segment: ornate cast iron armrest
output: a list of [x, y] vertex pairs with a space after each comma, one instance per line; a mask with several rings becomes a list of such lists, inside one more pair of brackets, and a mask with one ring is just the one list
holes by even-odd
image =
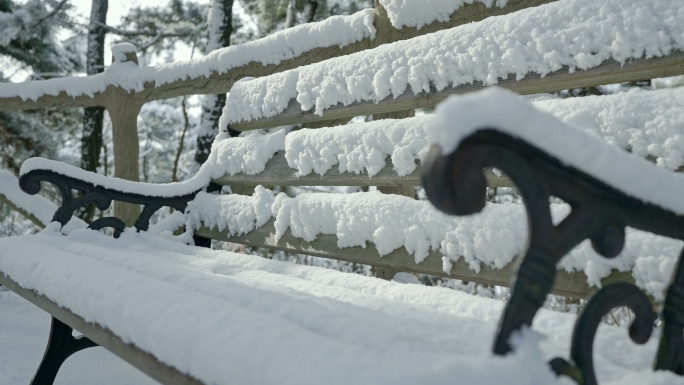
[[[590, 239], [593, 247], [603, 257], [612, 258], [618, 255], [623, 248], [627, 226], [678, 239], [684, 239], [684, 217], [655, 205], [643, 202], [571, 166], [564, 164], [551, 154], [495, 128], [477, 130], [461, 142], [453, 153], [442, 156], [438, 147], [432, 146], [422, 181], [429, 199], [439, 210], [452, 215], [467, 215], [479, 212], [486, 203], [486, 184], [483, 172], [484, 167], [494, 167], [509, 175], [519, 190], [526, 207], [529, 231], [528, 248], [518, 269], [511, 291], [511, 297], [501, 318], [493, 348], [494, 353], [502, 355], [510, 351], [509, 339], [512, 333], [532, 324], [532, 320], [553, 286], [556, 273], [556, 265], [564, 255], [585, 239]], [[585, 384], [595, 383], [591, 353], [595, 330], [602, 316], [615, 306], [630, 306], [637, 315], [630, 334], [635, 341], [643, 343], [650, 337], [653, 315], [648, 298], [633, 285], [621, 283], [619, 287], [605, 287], [594, 296], [578, 318], [573, 337], [572, 358], [574, 365], [562, 359], [552, 360], [552, 366], [557, 373], [567, 374]], [[672, 278], [662, 313], [664, 327], [655, 364], [655, 369], [665, 369], [684, 374], [684, 268], [680, 260]], [[571, 206], [572, 212], [556, 226], [552, 222], [549, 201], [550, 196], [560, 197]]]
[[[49, 169], [35, 169], [21, 175], [19, 182], [21, 189], [28, 194], [35, 195], [41, 190], [41, 182], [49, 182], [58, 188], [62, 197], [61, 205], [55, 213], [51, 221], [58, 222], [63, 226], [67, 224], [76, 210], [91, 203], [101, 210], [106, 210], [111, 204], [113, 200], [129, 203], [143, 205], [143, 209], [133, 225], [139, 232], [148, 230], [150, 217], [162, 207], [167, 206], [183, 212], [188, 204], [200, 190], [178, 196], [145, 195], [103, 187], [79, 178], [65, 175]], [[114, 217], [105, 217], [97, 220], [90, 224], [89, 228], [98, 230], [109, 226], [115, 230], [114, 236], [118, 237], [126, 226], [123, 221]], [[221, 187], [212, 183], [206, 189], [210, 191], [215, 191]], [[73, 190], [80, 192], [80, 196], [74, 196]]]

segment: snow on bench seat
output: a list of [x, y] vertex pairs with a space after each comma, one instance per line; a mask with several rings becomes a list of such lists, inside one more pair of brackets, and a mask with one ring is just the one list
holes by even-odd
[[[287, 233], [308, 243], [325, 234], [336, 236], [337, 255], [344, 256], [345, 248], [372, 244], [377, 250], [377, 259], [403, 247], [418, 265], [433, 253], [441, 257], [443, 272], [450, 273], [454, 263], [463, 259], [472, 271], [479, 273], [484, 265], [498, 270], [506, 267], [525, 249], [528, 229], [524, 205], [518, 204], [488, 204], [481, 213], [465, 217], [456, 217], [443, 214], [426, 201], [419, 201], [403, 196], [383, 194], [379, 192], [344, 194], [308, 193], [292, 198], [283, 193], [277, 194], [258, 186], [253, 196], [199, 194], [186, 210], [186, 234], [179, 238], [190, 243], [192, 233], [203, 227], [221, 231], [228, 241], [233, 237], [250, 233], [268, 224], [272, 224], [276, 244], [282, 244], [281, 239]], [[590, 286], [601, 286], [601, 279], [609, 276], [613, 270], [631, 273], [637, 285], [660, 302], [664, 297], [665, 289], [682, 247], [682, 242], [633, 229], [627, 229], [627, 241], [621, 254], [612, 260], [598, 256], [587, 240], [570, 252], [558, 265], [559, 270], [585, 273]], [[558, 222], [571, 211], [567, 204], [551, 204], [553, 218]], [[162, 235], [171, 239], [171, 233]]]
[[567, 66], [571, 72], [593, 68], [611, 59], [623, 64], [630, 59], [662, 57], [684, 48], [684, 9], [678, 1], [662, 0], [643, 1], [639, 0], [575, 0], [554, 2], [539, 6], [395, 43], [256, 79], [234, 84], [223, 112], [227, 124], [272, 117], [284, 111], [294, 98], [304, 112], [311, 110], [321, 116], [325, 109], [339, 104], [346, 105], [356, 102], [377, 102], [390, 97], [396, 98], [410, 90], [415, 94], [434, 88], [438, 91], [451, 87], [479, 82], [489, 86], [513, 74], [519, 80], [531, 72], [543, 76]]
[[[203, 249], [162, 240], [149, 234], [127, 231], [117, 240], [89, 230], [76, 230], [66, 237], [49, 228], [39, 235], [0, 239], [0, 271], [22, 287], [44, 295], [89, 322], [98, 325], [176, 369], [209, 384], [338, 384], [365, 383], [394, 385], [451, 381], [497, 385], [510, 382], [536, 384], [568, 383], [553, 376], [546, 362], [555, 355], [567, 356], [574, 315], [541, 310], [533, 327], [547, 338], [528, 331], [516, 339], [517, 351], [505, 357], [492, 356], [488, 348], [504, 303], [443, 288], [401, 284], [319, 268], [278, 262], [246, 255]], [[657, 347], [656, 337], [643, 346], [634, 346], [623, 328], [603, 326], [594, 349], [602, 384], [682, 384], [682, 379], [669, 372], [651, 372], [650, 363]]]

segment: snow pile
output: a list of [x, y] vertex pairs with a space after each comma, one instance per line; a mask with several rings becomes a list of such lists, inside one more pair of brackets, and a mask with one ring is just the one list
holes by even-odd
[[339, 172], [361, 173], [365, 170], [371, 178], [386, 165], [387, 156], [391, 159], [393, 168], [399, 176], [408, 175], [417, 168], [416, 161], [423, 159], [427, 151], [426, 132], [427, 126], [432, 120], [432, 116], [426, 115], [418, 117], [400, 120], [384, 120], [320, 129], [304, 129], [290, 133], [285, 140], [285, 156], [290, 167], [296, 169], [298, 177], [314, 172], [322, 176], [335, 165], [339, 165]]
[[232, 138], [226, 133], [219, 133], [216, 138], [212, 146], [207, 166], [202, 167], [199, 173], [207, 173], [211, 175], [211, 178], [217, 178], [227, 174], [232, 175], [239, 173], [244, 173], [250, 175], [258, 174], [264, 170], [266, 164], [277, 152], [285, 149], [284, 145], [286, 132], [283, 129], [269, 134], [263, 134], [259, 132], [251, 132], [238, 138]]
[[[612, 95], [562, 99], [554, 98], [539, 98], [531, 103], [534, 107], [552, 114], [563, 122], [600, 138], [604, 141], [643, 157], [651, 156], [657, 159], [658, 165], [674, 170], [684, 166], [684, 107], [684, 88], [650, 91], [638, 89]], [[356, 123], [343, 126], [315, 129], [304, 129], [289, 133], [285, 139], [285, 156], [290, 167], [297, 170], [297, 175], [304, 176], [313, 172], [322, 176], [335, 165], [339, 165], [340, 172], [360, 173], [366, 170], [371, 177], [384, 167], [389, 159], [394, 170], [398, 175], [403, 176], [412, 173], [427, 152], [427, 128], [433, 121], [434, 115], [424, 115], [417, 117], [398, 120], [387, 119], [366, 123]]]
[[641, 157], [654, 157], [658, 164], [670, 170], [676, 170], [684, 165], [684, 102], [684, 87], [651, 91], [635, 88], [627, 92], [606, 96], [590, 96], [574, 98], [538, 100], [532, 103], [536, 108], [550, 113], [568, 125], [601, 138], [606, 142], [617, 146]]
[[129, 59], [127, 58], [128, 54], [132, 54], [136, 53], [136, 47], [132, 43], [119, 43], [112, 45], [111, 50], [113, 58], [115, 63], [123, 63]]
[[[206, 193], [200, 192], [195, 199], [188, 204], [185, 215], [189, 235], [202, 225], [222, 231], [226, 229], [229, 236], [245, 234], [265, 224], [272, 216], [271, 207], [275, 200], [273, 193], [261, 186], [257, 186], [252, 197], [234, 194], [227, 196], [218, 196]], [[218, 197], [227, 197], [223, 199]]]
[[[0, 373], [2, 373], [3, 385], [27, 384], [31, 382], [39, 363], [39, 359], [43, 356], [49, 336], [50, 315], [18, 295], [0, 290], [0, 308], [2, 312], [0, 319], [0, 337], [3, 347], [0, 351]], [[87, 353], [73, 355], [67, 360], [67, 364], [62, 366], [53, 385], [159, 385], [159, 383], [123, 361], [105, 349], [89, 349]]]
[[[396, 98], [410, 89], [414, 93], [479, 82], [490, 86], [514, 73], [518, 80], [530, 73], [545, 75], [568, 66], [571, 71], [595, 67], [610, 58], [623, 63], [629, 59], [662, 56], [684, 48], [684, 9], [678, 1], [664, 0], [643, 1], [639, 0], [576, 0], [554, 2], [507, 15], [496, 17], [404, 41], [383, 45], [377, 48], [333, 59], [235, 85], [231, 91], [224, 112], [228, 123], [271, 117], [285, 110], [295, 96], [303, 112], [313, 110], [321, 116], [325, 109], [339, 104], [348, 105], [355, 102], [382, 100], [391, 96]], [[261, 100], [249, 99], [249, 95], [258, 95]]]
[[507, 4], [508, 0], [432, 0], [429, 6], [426, 5], [424, 0], [380, 0], [380, 4], [384, 7], [392, 24], [395, 28], [400, 29], [405, 26], [410, 27], [414, 27], [418, 29], [435, 21], [443, 22], [448, 21], [451, 15], [464, 5], [478, 2], [483, 4], [489, 8], [495, 5], [502, 8]]
[[453, 96], [438, 106], [437, 111], [438, 117], [436, 122], [430, 126], [428, 132], [430, 142], [440, 146], [444, 154], [453, 152], [458, 146], [460, 141], [480, 129], [494, 127], [513, 136], [518, 137], [543, 150], [562, 161], [635, 198], [670, 210], [684, 216], [684, 204], [675, 192], [684, 190], [684, 175], [670, 172], [662, 168], [655, 167], [649, 162], [636, 156], [629, 154], [586, 133], [568, 126], [551, 115], [538, 110], [511, 92], [494, 87], [482, 91], [462, 96]]
[[117, 86], [129, 91], [141, 91], [146, 83], [152, 83], [155, 87], [181, 80], [210, 76], [213, 73], [224, 73], [234, 68], [246, 65], [251, 62], [257, 62], [265, 65], [274, 64], [296, 57], [307, 51], [321, 47], [338, 46], [342, 47], [364, 39], [375, 37], [374, 14], [373, 9], [366, 9], [349, 16], [333, 16], [321, 22], [304, 24], [278, 32], [258, 40], [217, 50], [204, 57], [198, 59], [161, 65], [156, 67], [139, 67], [134, 63], [114, 63], [102, 73], [82, 78], [67, 78], [0, 84], [0, 97], [19, 97], [25, 100], [35, 100], [44, 95], [57, 95], [62, 92], [73, 97], [85, 95], [92, 97], [97, 93], [103, 92], [108, 86]]
[[[20, 190], [17, 178], [11, 173], [4, 170], [0, 170], [0, 195], [2, 195], [15, 205], [29, 214], [33, 215], [41, 222], [46, 225], [51, 222], [53, 216], [57, 210], [58, 206], [46, 198], [39, 195], [29, 195]], [[74, 230], [87, 227], [87, 224], [80, 219], [74, 216], [64, 227], [63, 232], [67, 234]]]
[[[453, 262], [463, 258], [474, 272], [479, 272], [482, 264], [495, 268], [503, 268], [525, 249], [528, 235], [525, 207], [517, 204], [487, 204], [481, 213], [464, 217], [456, 217], [443, 214], [426, 201], [420, 201], [397, 195], [386, 195], [379, 192], [344, 194], [330, 194], [320, 193], [302, 194], [292, 198], [283, 193], [277, 195], [259, 185], [253, 196], [199, 194], [186, 211], [186, 234], [179, 239], [187, 243], [193, 232], [203, 225], [226, 232], [228, 236], [246, 234], [262, 226], [270, 220], [274, 220], [276, 243], [289, 230], [293, 236], [311, 242], [322, 234], [337, 235], [337, 246], [341, 248], [357, 246], [366, 247], [372, 242], [381, 257], [403, 246], [418, 264], [433, 252], [443, 257], [445, 272], [449, 273]], [[557, 266], [568, 271], [583, 271], [587, 276], [589, 285], [601, 287], [601, 279], [610, 275], [612, 270], [631, 271], [639, 286], [659, 300], [664, 297], [664, 283], [669, 281], [671, 273], [666, 267], [675, 263], [683, 245], [682, 241], [657, 236], [628, 228], [626, 245], [619, 257], [608, 260], [596, 254], [587, 240], [573, 250]], [[557, 222], [569, 214], [570, 208], [567, 204], [551, 204], [552, 215]]]
[[[93, 231], [78, 230], [65, 237], [48, 230], [35, 236], [0, 239], [0, 269], [22, 287], [35, 290], [94, 324], [98, 324], [169, 365], [207, 384], [392, 384], [439, 383], [457, 378], [464, 383], [491, 385], [511, 382], [533, 384], [570, 384], [569, 379], [559, 379], [550, 371], [547, 361], [554, 356], [568, 357], [574, 315], [540, 310], [534, 324], [535, 332], [525, 331], [512, 340], [517, 351], [504, 357], [492, 356], [488, 342], [492, 340], [503, 305], [501, 301], [473, 296], [445, 288], [408, 285], [318, 268], [274, 261], [240, 254], [203, 249], [169, 242], [148, 234], [125, 231], [118, 241]], [[644, 346], [633, 345], [623, 328], [602, 326], [594, 350], [602, 383], [616, 385], [683, 384], [682, 378], [666, 371], [653, 372], [649, 365], [657, 349], [658, 333]]]

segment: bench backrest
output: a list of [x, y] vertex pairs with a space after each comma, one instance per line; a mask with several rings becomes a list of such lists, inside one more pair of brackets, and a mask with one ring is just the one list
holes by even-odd
[[[376, 6], [373, 28], [368, 27], [368, 14], [350, 17], [345, 28], [358, 31], [358, 38], [345, 42], [322, 43], [297, 55], [260, 63], [234, 63], [222, 67], [219, 54], [207, 59], [210, 75], [180, 74], [175, 81], [166, 67], [138, 73], [137, 82], [119, 82], [91, 96], [70, 94], [70, 90], [49, 94], [34, 95], [32, 101], [0, 92], [0, 110], [23, 109], [52, 106], [72, 107], [88, 105], [102, 105], [108, 108], [116, 130], [134, 132], [136, 111], [147, 101], [199, 92], [214, 93], [231, 91], [222, 125], [241, 131], [297, 124], [312, 127], [336, 126], [360, 115], [373, 115], [375, 120], [410, 116], [417, 108], [432, 108], [451, 94], [473, 91], [495, 83], [523, 94], [529, 94], [684, 74], [682, 42], [677, 40], [678, 27], [656, 13], [646, 23], [658, 28], [669, 28], [673, 41], [664, 42], [662, 47], [645, 46], [635, 31], [634, 47], [625, 50], [608, 45], [618, 35], [630, 40], [633, 26], [604, 25], [604, 36], [597, 36], [591, 25], [602, 21], [594, 18], [598, 8], [607, 7], [615, 13], [638, 14], [639, 4], [610, 1], [599, 4], [586, 0], [577, 0], [581, 13], [559, 12], [569, 2], [561, 2], [512, 0], [504, 7], [487, 7], [480, 1], [451, 10], [449, 21], [438, 15], [430, 22], [413, 20], [400, 10], [384, 9], [382, 0]], [[196, 230], [198, 236], [379, 266], [389, 278], [395, 270], [446, 276], [491, 284], [508, 285], [512, 263], [498, 269], [484, 266], [475, 274], [472, 263], [462, 259], [448, 267], [439, 252], [429, 251], [417, 265], [415, 253], [401, 247], [381, 258], [376, 247], [341, 247], [339, 237], [323, 234], [309, 243], [287, 231], [277, 236], [277, 219], [272, 219], [257, 229], [245, 234], [234, 235], [204, 226]], [[391, 161], [379, 169], [361, 168], [359, 173], [343, 172], [336, 165], [323, 174], [296, 175], [286, 151], [279, 151], [265, 166], [264, 171], [253, 175], [243, 173], [214, 177], [213, 183], [232, 186], [235, 191], [241, 186], [377, 186], [380, 191], [410, 196], [421, 183], [420, 149], [413, 148], [407, 159], [396, 159], [403, 165], [413, 161], [416, 167], [408, 172]], [[564, 295], [584, 297], [591, 291], [583, 274], [559, 274], [556, 291]], [[419, 117], [396, 121], [365, 123], [354, 128], [361, 133], [385, 130], [388, 125], [404, 125], [406, 130], [428, 119]], [[536, 36], [525, 28], [527, 24], [546, 25], [539, 20], [558, 14], [566, 15]], [[489, 187], [512, 187], [510, 180], [494, 171], [487, 171]], [[595, 44], [585, 53], [582, 45], [572, 46], [573, 36], [576, 41], [590, 41]], [[321, 135], [332, 135], [320, 140], [336, 140], [331, 128], [320, 128]], [[288, 134], [286, 141], [304, 137], [302, 130]], [[260, 43], [278, 45], [279, 40], [266, 38]], [[255, 80], [236, 83], [240, 78], [255, 75]], [[628, 279], [629, 274], [615, 274], [616, 279]], [[235, 54], [255, 47], [234, 48]], [[660, 12], [667, 2], [655, 2]], [[500, 25], [519, 27], [501, 31]], [[555, 48], [571, 45], [565, 52]], [[555, 35], [560, 41], [549, 41]]]

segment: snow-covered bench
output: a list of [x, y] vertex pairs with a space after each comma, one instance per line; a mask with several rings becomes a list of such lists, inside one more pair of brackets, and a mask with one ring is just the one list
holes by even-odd
[[[182, 243], [205, 244], [212, 238], [388, 267], [392, 271], [414, 271], [505, 285], [513, 274], [513, 257], [525, 249], [525, 211], [521, 205], [490, 205], [483, 216], [461, 219], [439, 214], [425, 202], [373, 193], [349, 196], [317, 194], [289, 198], [258, 187], [253, 197], [214, 194], [221, 185], [327, 185], [418, 186], [427, 144], [423, 134], [434, 118], [420, 117], [399, 121], [381, 121], [355, 126], [230, 138], [223, 132], [215, 141], [210, 160], [191, 181], [165, 186], [135, 183], [92, 175], [56, 162], [33, 160], [23, 165], [22, 189], [36, 193], [42, 180], [57, 184], [64, 198], [54, 220], [63, 225], [79, 205], [94, 201], [100, 208], [117, 199], [146, 206], [135, 227], [147, 231], [149, 216], [163, 204], [186, 212], [149, 231], [162, 237], [127, 230], [120, 220], [108, 218], [93, 223], [92, 228], [113, 227], [119, 240], [81, 229], [61, 237], [55, 223], [41, 235], [0, 240], [0, 282], [54, 315], [53, 335], [35, 383], [50, 381], [67, 355], [97, 342], [164, 383], [408, 382], [459, 377], [473, 382], [494, 384], [519, 375], [536, 384], [553, 381], [543, 362], [568, 350], [568, 328], [575, 317], [540, 314], [541, 331], [554, 339], [541, 355], [526, 334], [515, 353], [503, 359], [491, 357], [481, 346], [483, 330], [469, 326], [474, 313], [477, 325], [493, 334], [498, 304], [432, 288], [408, 287], [306, 267], [300, 267], [186, 246]], [[560, 2], [310, 66], [237, 84], [231, 92], [222, 128], [247, 129], [357, 115], [358, 109], [331, 116], [325, 112], [361, 105], [369, 114], [432, 105], [449, 94], [505, 79], [505, 85], [524, 93], [556, 89], [547, 80], [587, 73], [577, 86], [600, 84], [598, 79], [639, 80], [639, 59], [659, 61], [665, 74], [681, 73], [682, 11], [673, 1], [576, 1]], [[512, 331], [530, 323], [555, 276], [557, 293], [583, 297], [591, 290], [586, 283], [599, 284], [615, 268], [662, 301], [664, 283], [660, 281], [677, 260], [654, 254], [650, 260], [637, 260], [642, 252], [682, 246], [637, 232], [628, 233], [627, 256], [605, 264], [584, 245], [560, 265], [580, 272], [549, 269], [519, 281], [496, 342], [495, 353], [507, 352]], [[633, 140], [607, 139], [673, 169], [681, 152], [670, 142], [652, 150], [647, 133]], [[679, 379], [666, 373], [649, 374], [630, 364], [649, 355], [639, 351], [608, 370], [611, 381], [671, 381]], [[678, 334], [676, 293], [666, 299], [666, 336]], [[631, 286], [619, 287], [634, 294], [639, 330], [646, 330], [645, 298]], [[659, 366], [681, 373], [681, 356], [664, 352], [658, 359]], [[550, 212], [559, 219], [577, 202], [554, 191], [571, 205], [552, 204]], [[435, 361], [433, 351], [443, 352], [447, 331], [456, 348]], [[554, 370], [578, 377], [570, 364], [555, 359]], [[510, 185], [508, 179], [490, 171], [490, 184]], [[573, 362], [586, 371], [586, 355], [572, 354]], [[290, 353], [309, 366], [292, 369]], [[586, 102], [585, 111], [605, 100], [636, 101], [608, 98]], [[185, 235], [173, 236], [174, 224], [187, 226]], [[72, 327], [86, 334], [85, 340], [71, 337]], [[268, 120], [292, 112], [295, 120]], [[601, 76], [608, 61], [614, 77]], [[83, 198], [72, 197], [72, 188], [86, 193]], [[657, 92], [629, 97], [651, 99]], [[483, 187], [479, 168], [473, 180]], [[606, 255], [615, 250], [614, 242], [607, 242], [607, 250]], [[531, 143], [554, 155], [543, 143]], [[428, 99], [428, 104], [400, 103]], [[459, 52], [460, 47], [473, 47], [473, 52]], [[536, 283], [535, 295], [524, 294]], [[439, 207], [450, 207], [446, 196]], [[555, 101], [535, 101], [540, 107]], [[339, 363], [326, 360], [340, 354]], [[609, 355], [598, 346], [596, 355]], [[436, 318], [416, 316], [423, 311]]]
[[[681, 178], [569, 127], [511, 95], [494, 89], [486, 93], [468, 96], [446, 104], [428, 127], [429, 140], [440, 145], [426, 162], [425, 188], [431, 200], [451, 214], [467, 214], [481, 209], [484, 200], [482, 167], [494, 166], [508, 174], [520, 186], [532, 226], [530, 247], [522, 268], [496, 337], [495, 353], [502, 354], [515, 345], [516, 352], [495, 360], [481, 344], [493, 335], [501, 303], [444, 289], [407, 285], [184, 245], [193, 232], [177, 236], [124, 229], [117, 240], [91, 230], [75, 229], [65, 236], [59, 231], [66, 209], [59, 210], [55, 221], [40, 235], [0, 239], [0, 283], [54, 315], [51, 343], [34, 383], [49, 382], [66, 356], [98, 343], [163, 383], [309, 383], [334, 382], [411, 383], [457, 377], [492, 385], [513, 377], [523, 382], [546, 383], [555, 381], [545, 362], [551, 361], [554, 371], [593, 383], [592, 353], [602, 362], [598, 372], [612, 383], [630, 381], [670, 383], [681, 379], [668, 372], [649, 373], [646, 363], [655, 353], [657, 342], [648, 342], [646, 350], [631, 349], [620, 341], [621, 361], [606, 364], [620, 328], [602, 335], [592, 351], [593, 335], [603, 314], [615, 306], [630, 306], [636, 315], [635, 338], [643, 343], [650, 336], [653, 319], [650, 300], [635, 286], [624, 282], [606, 287], [586, 306], [571, 339], [570, 330], [576, 316], [540, 311], [534, 329], [552, 338], [539, 346], [539, 339], [525, 330], [521, 338], [512, 333], [531, 323], [556, 274], [556, 261], [578, 242], [589, 237], [600, 254], [611, 257], [621, 249], [626, 225], [681, 239], [682, 219], [671, 191]], [[211, 167], [206, 167], [191, 181], [167, 186], [154, 186], [103, 178], [48, 161], [34, 160], [25, 166], [21, 185], [31, 193], [41, 180], [51, 180], [70, 194], [73, 187], [88, 188], [72, 176], [91, 181], [95, 198], [104, 206], [109, 198], [152, 201], [180, 208]], [[187, 206], [185, 223], [191, 230], [194, 222], [215, 220], [231, 226], [258, 226], [268, 220], [274, 207], [303, 212], [314, 206], [316, 218], [300, 219], [301, 224], [331, 215], [348, 201], [329, 205], [320, 196], [307, 203], [305, 198], [274, 197], [270, 191], [259, 188], [253, 197], [223, 196], [200, 192]], [[666, 298], [657, 367], [680, 373], [682, 330], [679, 273]], [[574, 210], [556, 227], [552, 226], [548, 196], [564, 198]], [[374, 200], [357, 199], [380, 213], [393, 211], [380, 200], [393, 200], [368, 193]], [[663, 259], [642, 260], [642, 268], [657, 270]], [[626, 175], [635, 175], [649, 180], [635, 188]], [[422, 227], [441, 226], [435, 211]], [[88, 336], [78, 339], [71, 336], [72, 327]], [[454, 127], [454, 113], [465, 123]], [[107, 224], [121, 230], [116, 219]], [[265, 141], [275, 135], [254, 136]], [[141, 194], [162, 196], [150, 200]], [[293, 369], [292, 361], [305, 363]], [[128, 190], [119, 196], [113, 189]]]

